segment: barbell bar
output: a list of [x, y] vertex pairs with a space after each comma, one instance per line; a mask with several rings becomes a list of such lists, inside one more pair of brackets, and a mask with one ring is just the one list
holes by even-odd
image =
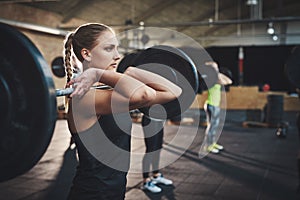
[[[74, 88], [59, 89], [55, 89], [50, 69], [42, 55], [34, 44], [23, 34], [16, 29], [6, 24], [0, 23], [0, 108], [2, 112], [0, 119], [0, 128], [1, 132], [0, 137], [0, 182], [8, 180], [18, 176], [30, 170], [41, 158], [45, 152], [52, 138], [57, 116], [57, 106], [56, 97], [71, 94]], [[140, 110], [149, 116], [156, 118], [166, 117], [169, 118], [182, 113], [190, 106], [198, 90], [198, 73], [191, 59], [183, 52], [175, 48], [167, 46], [157, 46], [146, 49], [131, 57], [128, 56], [123, 58], [118, 67], [118, 71], [123, 67], [133, 66], [152, 71], [165, 77], [182, 87], [184, 92], [178, 99], [166, 104], [162, 105], [166, 110], [164, 116], [160, 115], [161, 108], [144, 108]], [[108, 89], [110, 86], [99, 86], [98, 89]]]
[[[64, 89], [57, 89], [56, 88], [55, 93], [57, 97], [63, 96], [67, 96], [71, 94], [72, 94], [75, 89], [73, 88], [66, 88]], [[99, 89], [103, 90], [110, 89], [113, 87], [106, 85], [101, 85], [97, 86], [92, 86], [91, 89]]]

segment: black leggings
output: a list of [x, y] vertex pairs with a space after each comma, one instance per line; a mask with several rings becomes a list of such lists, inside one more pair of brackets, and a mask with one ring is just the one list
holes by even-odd
[[143, 115], [142, 120], [142, 124], [144, 135], [144, 140], [146, 147], [146, 153], [143, 158], [143, 178], [148, 178], [149, 176], [150, 169], [150, 165], [152, 165], [152, 173], [158, 173], [159, 171], [159, 167], [160, 153], [162, 146], [163, 142], [164, 128], [164, 121], [155, 119], [151, 120], [151, 119]]

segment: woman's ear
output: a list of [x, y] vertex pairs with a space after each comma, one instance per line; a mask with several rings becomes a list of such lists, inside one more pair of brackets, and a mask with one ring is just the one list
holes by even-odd
[[85, 48], [84, 47], [81, 51], [81, 54], [84, 59], [85, 60], [89, 62], [91, 61], [91, 55], [89, 50]]

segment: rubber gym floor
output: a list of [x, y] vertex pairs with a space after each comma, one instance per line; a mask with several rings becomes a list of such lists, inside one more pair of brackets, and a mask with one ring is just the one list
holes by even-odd
[[[126, 196], [126, 200], [162, 199], [167, 200], [261, 200], [293, 200], [300, 199], [298, 191], [298, 164], [299, 136], [296, 124], [296, 112], [285, 112], [283, 118], [289, 125], [285, 137], [277, 137], [276, 128], [254, 127], [243, 127], [242, 123], [247, 119], [244, 111], [227, 111], [226, 120], [219, 141], [225, 148], [220, 154], [210, 154], [200, 159], [198, 153], [203, 140], [205, 127], [193, 123], [180, 125], [182, 132], [187, 135], [196, 130], [196, 136], [183, 154], [176, 160], [161, 170], [166, 178], [173, 179], [173, 186], [160, 186], [163, 192], [156, 194], [141, 190], [142, 177], [140, 173], [129, 172]], [[37, 165], [25, 174], [5, 182], [0, 183], [0, 199], [7, 200], [65, 200], [77, 165], [76, 149], [69, 148], [70, 135], [65, 120], [57, 120], [53, 138], [46, 152]], [[167, 141], [175, 135], [178, 129], [178, 125], [166, 124], [165, 129], [165, 139], [164, 147], [170, 147]], [[133, 132], [141, 131], [140, 123], [133, 123]], [[133, 150], [145, 147], [141, 143], [137, 144], [133, 141]], [[176, 154], [179, 147], [173, 146], [172, 149], [167, 149], [171, 153]], [[192, 111], [188, 111], [190, 115]]]

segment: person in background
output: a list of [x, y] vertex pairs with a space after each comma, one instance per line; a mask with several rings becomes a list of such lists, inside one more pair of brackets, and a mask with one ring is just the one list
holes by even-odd
[[207, 126], [205, 131], [206, 139], [206, 148], [207, 152], [215, 153], [219, 153], [219, 151], [224, 149], [225, 148], [221, 145], [216, 143], [216, 132], [218, 128], [220, 121], [220, 113], [221, 93], [222, 85], [227, 85], [232, 84], [232, 80], [230, 78], [223, 74], [219, 72], [219, 68], [217, 63], [212, 61], [204, 63], [214, 68], [218, 74], [218, 79], [217, 83], [212, 86], [212, 87], [208, 89], [208, 95], [207, 100], [206, 100], [204, 105], [204, 109], [206, 113]]
[[[68, 97], [68, 111], [67, 116], [68, 126], [77, 148], [79, 162], [73, 182], [68, 195], [68, 200], [81, 200], [124, 199], [126, 190], [127, 176], [130, 163], [130, 135], [132, 123], [129, 113], [130, 110], [153, 105], [166, 103], [175, 99], [181, 95], [181, 88], [159, 75], [140, 69], [133, 67], [128, 67], [123, 74], [116, 72], [117, 63], [120, 59], [120, 55], [118, 51], [118, 41], [114, 32], [111, 28], [105, 25], [96, 23], [89, 23], [78, 27], [75, 31], [67, 35], [65, 42], [65, 50], [64, 63], [67, 74], [67, 87], [74, 86], [74, 92]], [[73, 53], [82, 64], [83, 72], [72, 80], [73, 70], [71, 59]], [[107, 89], [99, 89], [96, 85], [106, 85], [111, 86]]]
[[182, 116], [181, 115], [177, 115], [177, 116], [170, 118], [169, 121], [170, 123], [176, 125], [180, 125], [180, 124], [182, 120]]
[[[142, 124], [144, 135], [144, 140], [146, 148], [146, 152], [143, 158], [142, 166], [143, 172], [143, 182], [142, 189], [147, 190], [153, 193], [157, 193], [163, 190], [156, 184], [172, 185], [173, 183], [172, 181], [166, 178], [160, 173], [159, 168], [160, 153], [162, 148], [163, 143], [164, 129], [165, 120], [151, 118], [143, 114], [141, 124]], [[152, 166], [152, 177], [150, 177], [150, 166]]]

